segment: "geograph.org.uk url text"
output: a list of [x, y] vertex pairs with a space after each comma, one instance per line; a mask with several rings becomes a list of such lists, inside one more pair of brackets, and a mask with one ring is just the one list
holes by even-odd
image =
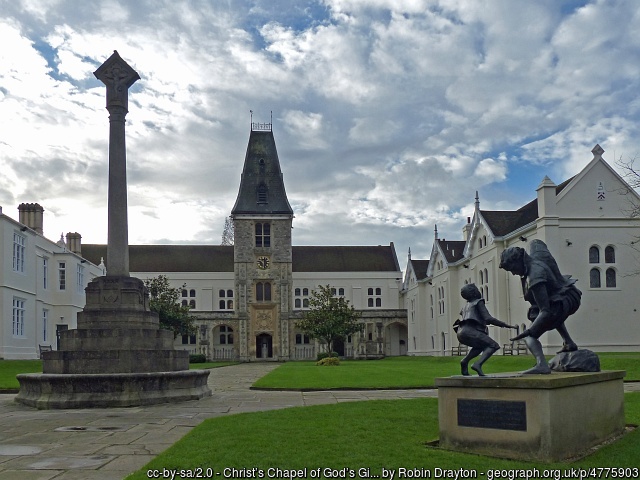
[[490, 480], [501, 479], [508, 480], [525, 479], [579, 480], [590, 479], [633, 479], [640, 478], [640, 468], [624, 468], [606, 467], [546, 469], [490, 469], [483, 471], [473, 469], [415, 468], [400, 467], [387, 469], [357, 468], [344, 467], [340, 468], [313, 468], [291, 469], [273, 467], [267, 468], [235, 468], [231, 467], [219, 469], [197, 467], [193, 469], [152, 469], [147, 471], [147, 478], [175, 480], [224, 478], [229, 479], [299, 479], [305, 478], [330, 479], [336, 478], [343, 479], [449, 479], [453, 480], [472, 479], [483, 479]]

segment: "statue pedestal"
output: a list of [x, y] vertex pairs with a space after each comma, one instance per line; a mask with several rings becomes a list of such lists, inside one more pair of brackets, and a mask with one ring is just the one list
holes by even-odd
[[506, 374], [482, 377], [472, 376], [457, 376], [437, 379], [439, 410], [440, 447], [446, 449], [512, 459], [551, 462], [560, 461], [582, 453], [591, 447], [623, 432], [625, 427], [624, 406], [623, 371], [605, 371], [596, 373], [554, 373], [547, 375]]
[[196, 399], [211, 395], [211, 390], [207, 387], [208, 370], [189, 370], [189, 355], [187, 351], [175, 350], [173, 332], [159, 328], [158, 315], [149, 310], [147, 290], [141, 280], [127, 276], [107, 277], [93, 279], [86, 289], [86, 306], [78, 315], [78, 329], [60, 332], [60, 350], [43, 352], [43, 374], [24, 374], [17, 377], [21, 386], [15, 401], [42, 409], [67, 408], [114, 407], [131, 406]]

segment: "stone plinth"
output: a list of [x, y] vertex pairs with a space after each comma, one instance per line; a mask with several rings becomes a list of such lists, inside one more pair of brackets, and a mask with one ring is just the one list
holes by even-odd
[[25, 405], [42, 409], [125, 407], [194, 400], [212, 395], [207, 385], [209, 370], [187, 370], [185, 371], [124, 374], [21, 374], [17, 376], [20, 383], [20, 391], [15, 400]]
[[126, 329], [144, 328], [157, 330], [159, 326], [158, 314], [150, 311], [148, 295], [143, 281], [135, 277], [123, 276], [108, 276], [97, 278], [91, 281], [85, 289], [86, 297], [86, 304], [82, 312], [78, 312], [78, 329], [89, 329], [94, 328], [107, 329], [128, 328]]
[[623, 431], [625, 426], [624, 407], [623, 371], [604, 371], [596, 373], [553, 373], [549, 375], [530, 375], [510, 374], [480, 377], [467, 377], [459, 376], [435, 379], [438, 389], [439, 411], [440, 448], [512, 459], [556, 462], [577, 455]]

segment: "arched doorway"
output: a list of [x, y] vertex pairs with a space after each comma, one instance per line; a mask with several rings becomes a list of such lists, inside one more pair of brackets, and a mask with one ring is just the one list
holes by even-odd
[[260, 359], [268, 358], [272, 358], [273, 356], [272, 336], [266, 333], [262, 333], [256, 337], [256, 358], [262, 358]]

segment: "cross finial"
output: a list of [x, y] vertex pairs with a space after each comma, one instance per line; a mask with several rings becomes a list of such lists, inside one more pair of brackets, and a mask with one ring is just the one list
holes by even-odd
[[140, 77], [134, 69], [122, 59], [116, 50], [94, 73], [97, 78], [107, 86], [107, 109], [114, 107], [122, 107], [128, 112], [128, 90]]

